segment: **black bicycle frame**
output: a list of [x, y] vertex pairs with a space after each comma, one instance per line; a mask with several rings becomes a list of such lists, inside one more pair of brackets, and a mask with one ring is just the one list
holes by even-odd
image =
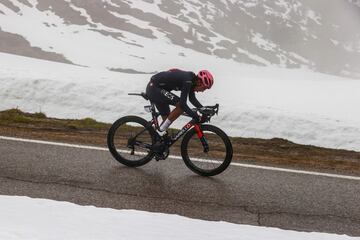
[[195, 125], [192, 119], [191, 121], [189, 121], [181, 130], [180, 129], [172, 139], [171, 137], [170, 143], [169, 141], [168, 145], [171, 146], [180, 138], [193, 126]]
[[[208, 144], [201, 129], [201, 125], [197, 123], [196, 125], [193, 120], [190, 120], [183, 128], [176, 133], [175, 137], [171, 138], [169, 142], [167, 143], [169, 147], [171, 146], [180, 138], [192, 127], [194, 126], [196, 132], [204, 148], [205, 153], [209, 150]], [[132, 140], [132, 141], [145, 131], [150, 127], [154, 124], [156, 129], [159, 129], [159, 125], [158, 118], [161, 114], [155, 110], [155, 106], [152, 102], [151, 105], [145, 107], [150, 107], [150, 111], [152, 115], [152, 120], [148, 122], [149, 124], [146, 128], [134, 136], [133, 138], [129, 139], [129, 141]], [[140, 146], [142, 143], [137, 142], [133, 144], [136, 145]], [[149, 147], [147, 143], [144, 147], [147, 148]]]
[[[180, 130], [176, 133], [176, 135], [170, 139], [170, 141], [166, 144], [170, 147], [171, 146], [180, 138], [192, 127], [194, 126], [196, 132], [203, 146], [205, 151], [208, 151], [208, 145], [203, 133], [200, 126], [202, 125], [198, 124], [195, 124], [193, 120], [191, 120]], [[148, 123], [150, 124], [154, 124], [156, 120], [152, 120]]]

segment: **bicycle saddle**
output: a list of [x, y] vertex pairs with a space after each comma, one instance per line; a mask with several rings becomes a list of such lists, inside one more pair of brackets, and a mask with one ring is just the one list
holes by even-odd
[[142, 96], [145, 100], [149, 100], [149, 98], [146, 94], [145, 92], [141, 92], [140, 94], [138, 93], [128, 93], [128, 95], [135, 95]]

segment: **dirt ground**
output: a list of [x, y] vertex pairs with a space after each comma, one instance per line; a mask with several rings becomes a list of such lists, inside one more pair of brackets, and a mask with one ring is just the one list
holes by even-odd
[[[233, 161], [252, 164], [257, 164], [311, 170], [319, 170], [327, 172], [360, 175], [360, 152], [330, 149], [296, 144], [286, 140], [274, 138], [269, 140], [252, 138], [231, 138], [234, 151]], [[61, 142], [106, 147], [107, 126], [99, 129], [78, 129], [77, 127], [61, 124], [52, 123], [63, 121], [56, 119], [52, 120], [47, 119], [46, 121], [30, 122], [0, 122], [0, 136], [6, 136], [17, 137]], [[178, 154], [180, 149], [179, 144], [175, 144], [171, 149], [171, 154]]]

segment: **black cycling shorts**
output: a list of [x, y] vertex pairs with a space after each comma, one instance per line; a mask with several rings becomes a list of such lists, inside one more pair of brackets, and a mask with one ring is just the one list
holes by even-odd
[[171, 105], [175, 106], [180, 100], [180, 98], [174, 94], [164, 89], [160, 88], [156, 86], [150, 81], [146, 89], [146, 94], [149, 98], [151, 102], [153, 102], [158, 110], [162, 116], [164, 115], [168, 116], [170, 112], [170, 108], [169, 105]]

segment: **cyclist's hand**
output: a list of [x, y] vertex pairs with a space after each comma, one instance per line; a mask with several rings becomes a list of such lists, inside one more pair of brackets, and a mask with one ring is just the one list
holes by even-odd
[[194, 123], [201, 123], [202, 118], [200, 117], [202, 116], [197, 115], [197, 118], [193, 118]]
[[215, 114], [215, 110], [210, 106], [211, 107], [203, 107], [198, 110], [204, 115], [208, 115], [208, 116], [210, 115], [211, 116]]
[[209, 116], [204, 114], [201, 116], [200, 122], [203, 123], [211, 121], [210, 120]]

